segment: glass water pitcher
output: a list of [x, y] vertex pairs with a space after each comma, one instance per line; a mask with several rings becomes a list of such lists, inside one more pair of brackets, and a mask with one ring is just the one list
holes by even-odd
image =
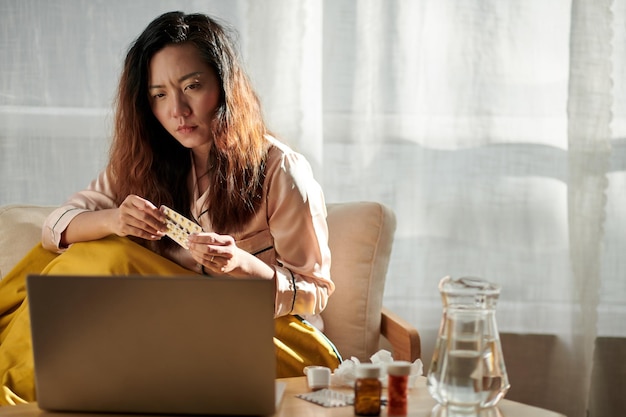
[[427, 377], [427, 384], [430, 394], [440, 404], [451, 408], [466, 409], [479, 409], [491, 407], [497, 404], [510, 387], [502, 352], [500, 339], [496, 323], [495, 310], [500, 291], [500, 286], [479, 278], [465, 277], [454, 279], [448, 276], [439, 281], [439, 289], [443, 304], [443, 312], [439, 332]]

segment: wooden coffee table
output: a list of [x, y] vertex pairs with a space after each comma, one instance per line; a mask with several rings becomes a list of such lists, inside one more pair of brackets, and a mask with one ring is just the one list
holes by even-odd
[[[296, 395], [309, 392], [304, 377], [280, 379], [280, 382], [286, 382], [285, 390], [280, 404], [274, 417], [291, 417], [295, 416], [302, 417], [315, 416], [342, 417], [354, 417], [354, 410], [352, 406], [328, 408], [297, 398]], [[446, 414], [439, 414], [433, 410], [437, 405], [436, 401], [430, 396], [426, 386], [426, 378], [420, 377], [417, 382], [416, 386], [409, 391], [408, 410], [408, 416], [415, 417], [444, 417]], [[564, 415], [554, 412], [504, 399], [503, 398], [495, 409], [480, 413], [480, 417], [565, 417]], [[332, 387], [333, 390], [351, 392], [350, 388], [342, 388]], [[380, 417], [388, 416], [384, 406]]]

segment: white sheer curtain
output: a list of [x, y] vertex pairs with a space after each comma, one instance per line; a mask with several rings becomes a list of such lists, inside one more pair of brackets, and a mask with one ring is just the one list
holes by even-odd
[[537, 404], [574, 416], [585, 416], [594, 342], [596, 336], [626, 336], [625, 232], [626, 228], [626, 92], [625, 82], [626, 0], [464, 0], [316, 0], [74, 1], [3, 0], [0, 6], [0, 203], [58, 204], [70, 193], [85, 186], [104, 165], [110, 128], [111, 103], [121, 62], [129, 43], [153, 17], [167, 10], [201, 11], [223, 18], [238, 31], [242, 52], [274, 132], [309, 158], [330, 202], [374, 199], [390, 205], [398, 216], [398, 227], [385, 295], [385, 304], [419, 327], [422, 337], [424, 362], [428, 365], [442, 309], [436, 284], [443, 275], [477, 275], [502, 284], [503, 289], [497, 317], [501, 332], [557, 335], [558, 345], [542, 382], [551, 402]]

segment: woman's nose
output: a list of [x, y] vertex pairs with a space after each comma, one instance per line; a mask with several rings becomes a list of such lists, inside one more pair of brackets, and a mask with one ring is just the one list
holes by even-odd
[[174, 117], [181, 117], [181, 116], [185, 117], [190, 115], [191, 109], [184, 97], [176, 97], [173, 104], [172, 115]]

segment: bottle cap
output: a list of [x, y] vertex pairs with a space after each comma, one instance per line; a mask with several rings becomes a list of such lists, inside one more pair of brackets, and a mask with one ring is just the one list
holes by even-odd
[[394, 376], [406, 376], [410, 375], [411, 371], [411, 363], [407, 361], [394, 361], [387, 365], [387, 374]]
[[359, 364], [356, 369], [356, 378], [380, 378], [380, 368], [378, 365], [370, 364]]

